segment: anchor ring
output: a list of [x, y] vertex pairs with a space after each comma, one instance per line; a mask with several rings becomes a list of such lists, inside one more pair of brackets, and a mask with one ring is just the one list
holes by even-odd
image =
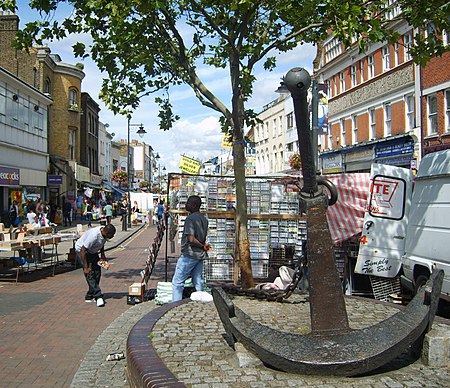
[[338, 194], [336, 186], [329, 180], [324, 178], [321, 176], [317, 176], [317, 185], [321, 185], [326, 187], [330, 193], [330, 197], [328, 199], [328, 205], [331, 206], [335, 204], [337, 202], [338, 198]]

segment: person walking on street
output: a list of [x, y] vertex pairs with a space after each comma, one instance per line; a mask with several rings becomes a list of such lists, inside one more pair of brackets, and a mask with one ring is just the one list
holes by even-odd
[[101, 271], [101, 267], [98, 260], [106, 262], [106, 258], [104, 250], [104, 246], [107, 240], [114, 237], [116, 229], [111, 223], [110, 225], [96, 227], [88, 230], [75, 242], [75, 249], [77, 257], [77, 261], [81, 261], [83, 267], [83, 271], [88, 285], [88, 290], [85, 296], [85, 302], [92, 302], [95, 300], [98, 307], [102, 307], [105, 305], [102, 292], [100, 287]]
[[182, 299], [185, 280], [191, 276], [196, 291], [203, 291], [203, 260], [208, 257], [207, 252], [210, 248], [210, 244], [206, 242], [208, 227], [208, 221], [206, 217], [199, 212], [202, 202], [199, 196], [194, 195], [189, 197], [185, 206], [186, 210], [190, 213], [185, 220], [181, 242], [181, 255], [178, 260], [176, 266], [175, 273], [172, 280], [172, 288], [173, 292], [172, 299], [174, 302]]
[[158, 225], [160, 225], [160, 223], [163, 217], [164, 213], [164, 203], [162, 199], [158, 204], [157, 209]]
[[88, 223], [88, 227], [90, 228], [92, 227], [93, 211], [93, 206], [89, 201], [86, 206], [86, 215]]
[[63, 219], [64, 225], [66, 228], [69, 224], [70, 227], [72, 224], [71, 214], [72, 208], [72, 204], [68, 200], [64, 202], [63, 207]]
[[111, 220], [113, 215], [113, 210], [112, 206], [110, 202], [107, 202], [107, 204], [103, 209], [104, 213], [105, 213], [106, 222], [107, 226], [109, 224], [111, 224]]

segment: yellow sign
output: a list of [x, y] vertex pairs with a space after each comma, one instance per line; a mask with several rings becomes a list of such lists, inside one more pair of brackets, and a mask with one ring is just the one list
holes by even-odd
[[183, 172], [191, 174], [198, 174], [201, 166], [199, 162], [194, 159], [187, 157], [183, 155], [181, 159], [179, 167]]
[[222, 139], [221, 148], [232, 148], [232, 134], [226, 133], [225, 132]]

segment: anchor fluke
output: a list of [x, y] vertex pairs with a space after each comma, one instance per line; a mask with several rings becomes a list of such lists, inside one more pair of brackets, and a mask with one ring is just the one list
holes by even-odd
[[[246, 348], [255, 354], [267, 365], [286, 372], [306, 374], [352, 376], [367, 373], [376, 369], [388, 363], [406, 350], [419, 339], [429, 328], [429, 324], [432, 320], [434, 301], [438, 298], [443, 278], [443, 271], [434, 271], [426, 286], [422, 287], [407, 307], [386, 320], [367, 328], [334, 334], [312, 333], [303, 335], [281, 332], [256, 322], [241, 310], [235, 306], [226, 293], [220, 288], [213, 289], [214, 302], [227, 334], [232, 340], [241, 342]], [[426, 292], [426, 287], [432, 287], [432, 292]]]

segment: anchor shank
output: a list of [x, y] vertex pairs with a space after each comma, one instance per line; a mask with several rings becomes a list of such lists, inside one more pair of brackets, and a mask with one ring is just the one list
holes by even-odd
[[310, 310], [312, 334], [319, 334], [325, 332], [336, 332], [349, 330], [348, 318], [344, 300], [344, 297], [339, 275], [336, 268], [334, 251], [330, 233], [326, 217], [323, 197], [321, 196], [311, 199], [306, 199], [307, 207], [307, 221], [308, 239], [307, 244], [310, 293]]

